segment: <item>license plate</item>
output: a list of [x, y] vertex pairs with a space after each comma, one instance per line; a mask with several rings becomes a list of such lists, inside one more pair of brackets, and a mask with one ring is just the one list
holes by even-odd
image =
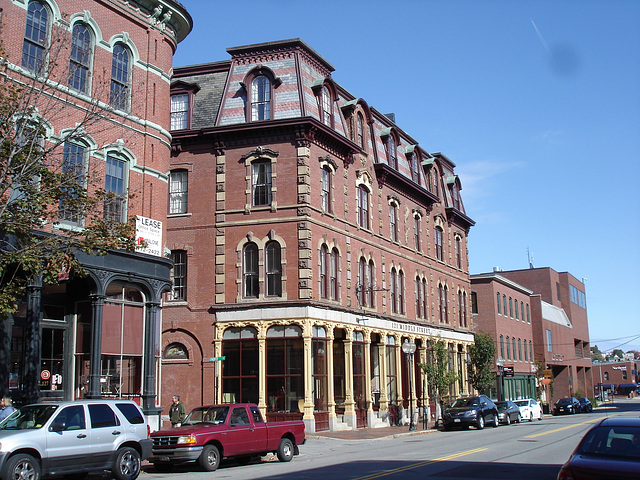
[[462, 420], [458, 419], [454, 419], [454, 422], [459, 422]]

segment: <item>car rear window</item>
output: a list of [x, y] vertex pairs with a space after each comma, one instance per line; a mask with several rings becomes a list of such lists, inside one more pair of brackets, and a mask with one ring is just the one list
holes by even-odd
[[144, 419], [142, 414], [137, 406], [130, 403], [117, 403], [116, 405], [118, 409], [126, 418], [131, 424], [144, 424]]
[[119, 421], [115, 413], [107, 404], [90, 404], [89, 409], [91, 420], [91, 428], [99, 428], [110, 427], [119, 425]]

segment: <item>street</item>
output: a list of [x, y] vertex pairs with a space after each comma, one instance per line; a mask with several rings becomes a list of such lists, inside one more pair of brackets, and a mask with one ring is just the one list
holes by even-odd
[[247, 465], [239, 465], [235, 462], [226, 462], [214, 473], [201, 472], [196, 466], [179, 467], [170, 473], [156, 473], [151, 466], [145, 469], [150, 480], [182, 480], [225, 479], [240, 480], [265, 478], [276, 479], [349, 479], [358, 480], [416, 478], [453, 479], [509, 479], [554, 480], [561, 467], [584, 434], [594, 422], [606, 416], [640, 416], [640, 397], [632, 400], [623, 399], [590, 413], [554, 417], [546, 414], [543, 421], [526, 422], [495, 428], [488, 427], [480, 431], [473, 429], [448, 432], [433, 431], [428, 433], [370, 440], [341, 440], [310, 435], [305, 445], [300, 447], [300, 454], [289, 463], [282, 463], [268, 457]]

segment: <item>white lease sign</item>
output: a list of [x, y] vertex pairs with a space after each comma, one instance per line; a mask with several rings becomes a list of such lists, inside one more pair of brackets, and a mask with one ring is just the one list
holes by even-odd
[[[136, 251], [152, 255], [161, 256], [162, 254], [162, 222], [157, 220], [141, 216], [136, 216], [136, 242], [137, 244]], [[146, 246], [142, 246], [143, 242], [146, 242]]]

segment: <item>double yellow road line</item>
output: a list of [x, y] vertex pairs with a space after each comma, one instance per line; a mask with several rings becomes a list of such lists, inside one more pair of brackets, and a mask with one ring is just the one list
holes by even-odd
[[387, 470], [364, 476], [355, 478], [354, 480], [371, 480], [418, 468], [432, 464], [451, 460], [468, 455], [487, 450], [487, 448], [478, 448], [476, 449], [470, 450], [452, 454], [437, 458], [416, 463], [393, 469]]

